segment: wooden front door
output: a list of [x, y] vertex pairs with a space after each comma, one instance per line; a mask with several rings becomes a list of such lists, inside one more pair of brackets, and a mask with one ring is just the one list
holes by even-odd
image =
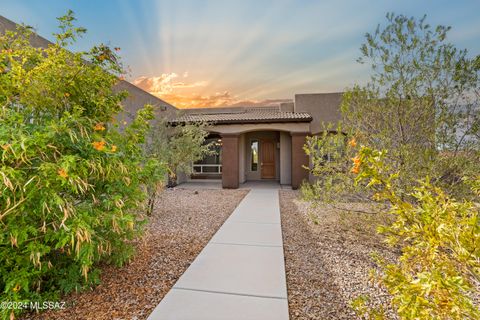
[[268, 140], [263, 140], [261, 143], [261, 179], [275, 179], [275, 146], [274, 141]]

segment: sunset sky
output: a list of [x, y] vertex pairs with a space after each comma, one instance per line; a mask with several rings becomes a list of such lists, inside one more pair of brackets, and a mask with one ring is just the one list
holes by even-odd
[[341, 91], [355, 83], [364, 83], [368, 78], [368, 69], [356, 62], [365, 33], [374, 30], [377, 24], [385, 24], [385, 14], [390, 11], [420, 17], [427, 13], [427, 21], [433, 25], [441, 24], [453, 26], [448, 39], [460, 48], [467, 48], [472, 56], [480, 53], [480, 1], [424, 0], [368, 0], [338, 0], [330, 1], [316, 0], [268, 1], [264, 0], [172, 1], [138, 0], [134, 1], [42, 0], [2, 0], [0, 14], [16, 22], [23, 22], [36, 28], [39, 34], [49, 39], [56, 30], [56, 18], [71, 9], [75, 12], [79, 25], [87, 28], [89, 32], [71, 50], [83, 50], [102, 42], [121, 48], [121, 57], [130, 70], [127, 80], [179, 107], [208, 107], [232, 105], [266, 105], [293, 98], [295, 93], [332, 92]]

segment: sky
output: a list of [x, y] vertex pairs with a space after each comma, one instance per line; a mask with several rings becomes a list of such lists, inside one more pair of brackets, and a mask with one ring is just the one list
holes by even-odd
[[434, 26], [439, 24], [453, 26], [447, 39], [459, 48], [466, 48], [472, 56], [480, 54], [480, 0], [290, 0], [173, 0], [169, 1], [153, 0], [0, 0], [0, 14], [16, 22], [33, 26], [39, 34], [50, 40], [58, 25], [56, 18], [73, 9], [78, 25], [87, 28], [88, 33], [72, 47], [72, 51], [87, 50], [94, 45], [104, 43], [121, 48], [120, 55], [128, 70], [127, 80], [178, 107], [211, 107], [241, 105], [272, 105], [293, 99], [296, 93], [340, 92], [355, 84], [365, 83], [369, 78], [369, 67], [356, 62], [366, 32], [373, 32], [378, 24], [385, 25], [385, 13], [390, 12], [417, 17], [427, 16], [427, 22]]

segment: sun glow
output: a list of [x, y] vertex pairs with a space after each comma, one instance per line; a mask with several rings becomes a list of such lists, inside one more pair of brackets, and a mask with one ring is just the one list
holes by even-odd
[[290, 99], [245, 99], [235, 95], [228, 91], [219, 92], [215, 92], [211, 94], [203, 94], [198, 91], [209, 85], [207, 81], [189, 81], [188, 77], [189, 73], [184, 72], [182, 77], [175, 73], [165, 74], [154, 77], [149, 77], [143, 76], [134, 80], [133, 84], [179, 108], [199, 108], [212, 107], [235, 106], [255, 106], [259, 105], [264, 106], [278, 105], [279, 103], [291, 101]]

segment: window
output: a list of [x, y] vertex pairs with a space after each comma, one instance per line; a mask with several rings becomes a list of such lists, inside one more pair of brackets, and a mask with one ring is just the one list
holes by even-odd
[[221, 161], [222, 163], [221, 154], [221, 147], [222, 143], [220, 138], [216, 137], [211, 137], [206, 139], [205, 140], [204, 144], [211, 144], [211, 151], [213, 151], [211, 154], [204, 156], [204, 158], [195, 162], [193, 165], [193, 172], [199, 174], [219, 174], [222, 172], [222, 168]]
[[251, 143], [251, 171], [257, 171], [258, 167], [258, 140], [252, 140]]

